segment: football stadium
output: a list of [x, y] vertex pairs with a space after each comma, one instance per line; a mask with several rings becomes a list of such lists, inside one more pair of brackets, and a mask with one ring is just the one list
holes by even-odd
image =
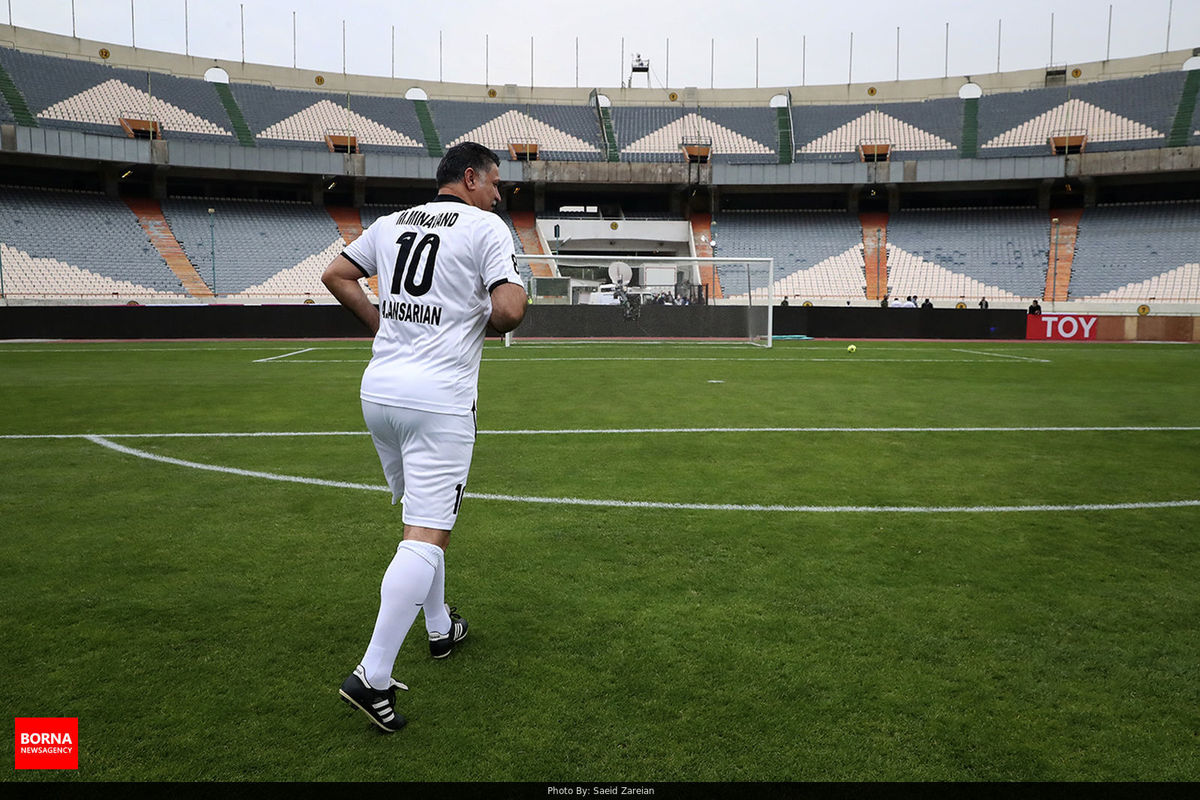
[[[170, 52], [11, 25], [0, 27], [0, 587], [1, 703], [15, 721], [14, 768], [2, 781], [368, 781], [509, 783], [531, 795], [671, 792], [672, 785], [870, 781], [1196, 781], [1200, 693], [1200, 145], [1200, 30], [1176, 30], [1162, 52], [1006, 70], [963, 76], [946, 74], [901, 80], [879, 81], [813, 82], [731, 88], [658, 81], [664, 64], [622, 47], [620, 85], [583, 86], [566, 71], [548, 84], [387, 77]], [[479, 142], [499, 157], [500, 204], [528, 301], [522, 325], [482, 346], [474, 458], [446, 563], [446, 600], [471, 619], [471, 635], [448, 659], [429, 659], [417, 625], [395, 664], [406, 728], [388, 737], [339, 700], [338, 687], [373, 629], [381, 577], [403, 531], [359, 404], [359, 383], [373, 350], [370, 333], [321, 283], [326, 267], [380, 218], [430, 201], [442, 155], [461, 142]], [[397, 302], [394, 284], [363, 278], [361, 291], [392, 320], [427, 326], [441, 310]]]

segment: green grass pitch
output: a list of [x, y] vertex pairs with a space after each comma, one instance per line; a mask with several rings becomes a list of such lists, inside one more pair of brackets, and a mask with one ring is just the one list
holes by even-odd
[[[476, 452], [469, 491], [448, 551], [448, 597], [471, 623], [471, 636], [445, 663], [430, 660], [419, 620], [395, 664], [407, 729], [384, 737], [338, 700], [337, 687], [364, 651], [378, 603], [378, 584], [402, 531], [364, 430], [356, 394], [367, 342], [0, 343], [0, 641], [4, 653], [0, 703], [10, 716], [78, 716], [79, 772], [4, 772], [2, 780], [505, 780], [552, 781], [940, 780], [1195, 780], [1200, 722], [1200, 402], [1200, 348], [1178, 344], [896, 343], [779, 342], [772, 350], [718, 343], [533, 343], [485, 348]], [[141, 435], [258, 432], [342, 432], [346, 435], [250, 437]], [[194, 464], [357, 486], [287, 482]]]

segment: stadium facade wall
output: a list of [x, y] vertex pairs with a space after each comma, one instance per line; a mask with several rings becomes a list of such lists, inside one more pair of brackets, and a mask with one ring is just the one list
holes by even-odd
[[[597, 185], [828, 186], [952, 184], [1128, 175], [1148, 175], [1200, 170], [1200, 146], [1072, 155], [864, 163], [798, 163], [779, 165], [571, 162], [500, 162], [501, 180], [509, 182], [579, 185]], [[31, 156], [254, 173], [423, 180], [434, 181], [438, 159], [382, 153], [340, 154], [285, 148], [246, 148], [233, 144], [133, 140], [76, 131], [4, 125], [5, 135], [0, 150]]]

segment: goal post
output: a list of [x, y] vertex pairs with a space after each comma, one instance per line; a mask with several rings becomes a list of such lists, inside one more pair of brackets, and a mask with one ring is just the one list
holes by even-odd
[[[771, 347], [773, 343], [773, 311], [776, 300], [774, 258], [741, 258], [604, 255], [541, 255], [517, 254], [517, 262], [532, 303], [577, 306], [610, 306], [627, 320], [637, 320], [645, 306], [707, 306], [728, 310], [710, 314], [689, 314], [688, 335], [697, 338], [743, 338], [752, 345]], [[520, 339], [520, 330], [505, 337], [506, 347]]]

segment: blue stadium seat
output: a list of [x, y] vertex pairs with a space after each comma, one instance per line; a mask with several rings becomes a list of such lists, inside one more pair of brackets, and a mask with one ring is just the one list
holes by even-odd
[[319, 284], [319, 273], [342, 248], [342, 241], [336, 225], [325, 210], [306, 203], [273, 201], [213, 200], [170, 198], [162, 203], [163, 213], [181, 246], [206, 283], [212, 284], [213, 245], [208, 208], [215, 208], [215, 240], [216, 290], [221, 295], [247, 292], [270, 295], [273, 291], [260, 288], [278, 274], [305, 264], [304, 279], [293, 291], [325, 294]]
[[237, 141], [232, 132], [232, 124], [213, 87], [201, 78], [184, 78], [163, 73], [114, 67], [95, 63], [0, 48], [0, 61], [22, 94], [40, 126], [78, 130], [117, 136], [126, 135], [119, 123], [120, 116], [140, 117], [149, 116], [159, 121], [165, 139], [190, 139], [204, 141]]
[[623, 161], [644, 162], [679, 162], [683, 157], [680, 145], [685, 137], [704, 137], [712, 139], [712, 163], [777, 164], [778, 130], [775, 110], [769, 107], [741, 108], [688, 108], [680, 106], [658, 107], [629, 107], [613, 106], [612, 117]]
[[1052, 133], [1073, 130], [1087, 131], [1086, 152], [1164, 147], [1172, 125], [1187, 73], [1173, 72], [1103, 82], [985, 95], [979, 100], [979, 154], [982, 158], [1050, 153], [1047, 137]]
[[1140, 301], [1149, 299], [1189, 301], [1200, 299], [1200, 202], [1167, 202], [1112, 205], [1087, 209], [1080, 222], [1073, 263], [1070, 291], [1071, 300], [1087, 298]]
[[231, 83], [230, 88], [258, 145], [327, 150], [326, 134], [352, 132], [357, 138], [360, 151], [380, 151], [411, 155], [426, 155], [426, 150], [420, 124], [411, 100], [363, 95], [350, 95], [304, 90], [284, 89], [254, 84]]
[[459, 101], [429, 100], [429, 108], [443, 145], [447, 147], [470, 138], [493, 149], [503, 159], [509, 159], [508, 145], [511, 139], [532, 139], [539, 144], [539, 160], [603, 161], [603, 142], [595, 109], [589, 105], [559, 105], [480, 103]]
[[56, 191], [0, 186], [0, 241], [6, 248], [3, 263], [8, 296], [47, 294], [58, 297], [149, 296], [180, 298], [188, 294], [150, 242], [133, 213], [121, 202], [96, 193]]
[[911, 102], [844, 105], [798, 105], [792, 107], [792, 123], [798, 161], [858, 161], [858, 145], [869, 139], [891, 144], [890, 160], [898, 160], [958, 157], [961, 142], [963, 101], [955, 98]]
[[1041, 297], [1044, 292], [1049, 253], [1049, 219], [1046, 212], [1031, 208], [903, 210], [890, 216], [887, 230], [889, 279], [893, 295], [974, 300], [986, 295], [992, 300]]
[[[856, 216], [843, 211], [721, 211], [713, 215], [713, 235], [717, 245], [715, 254], [716, 258], [771, 257], [775, 259], [775, 294], [777, 298], [788, 296], [802, 300], [862, 297], [866, 279], [863, 271], [862, 228]], [[758, 297], [766, 293], [768, 269], [764, 266], [718, 265], [718, 276], [724, 296], [743, 296], [752, 291]]]

